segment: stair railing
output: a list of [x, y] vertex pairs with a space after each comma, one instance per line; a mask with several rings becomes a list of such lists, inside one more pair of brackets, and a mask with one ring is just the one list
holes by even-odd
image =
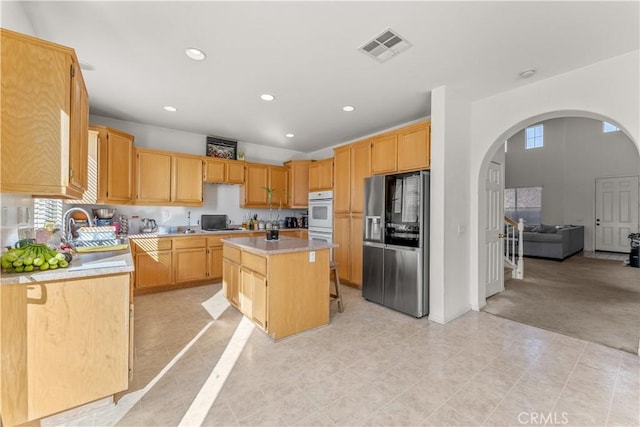
[[507, 216], [504, 216], [504, 226], [505, 232], [501, 236], [504, 240], [504, 249], [503, 253], [504, 257], [504, 261], [512, 270], [512, 278], [522, 280], [524, 276], [523, 240], [524, 222], [522, 218], [517, 222]]

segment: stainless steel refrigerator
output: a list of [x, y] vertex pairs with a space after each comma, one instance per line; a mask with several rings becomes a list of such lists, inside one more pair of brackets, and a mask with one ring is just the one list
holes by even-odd
[[416, 172], [382, 176], [373, 176], [365, 180], [365, 206], [363, 232], [363, 275], [362, 290], [364, 298], [415, 317], [423, 317], [429, 313], [429, 171]]

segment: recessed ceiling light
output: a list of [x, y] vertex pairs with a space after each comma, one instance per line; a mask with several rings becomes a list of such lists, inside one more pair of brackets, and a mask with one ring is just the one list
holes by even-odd
[[206, 58], [206, 54], [202, 51], [200, 49], [194, 48], [187, 48], [185, 52], [188, 57], [192, 59], [197, 61], [201, 61], [205, 59]]
[[347, 112], [351, 112], [355, 110], [355, 107], [348, 105], [342, 108], [343, 111]]
[[529, 69], [521, 72], [519, 75], [521, 79], [526, 79], [532, 77], [536, 72], [536, 70], [534, 69]]
[[285, 136], [289, 138], [293, 138], [295, 135], [292, 133], [287, 133]]
[[267, 101], [272, 101], [276, 98], [273, 95], [269, 94], [263, 94], [260, 96], [262, 100]]
[[177, 110], [177, 108], [172, 106], [165, 106], [163, 107], [165, 111], [172, 112], [176, 112]]

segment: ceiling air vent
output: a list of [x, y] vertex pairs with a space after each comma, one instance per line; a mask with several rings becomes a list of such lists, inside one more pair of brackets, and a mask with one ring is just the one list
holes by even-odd
[[392, 29], [388, 28], [372, 40], [364, 44], [359, 50], [371, 57], [382, 63], [387, 61], [408, 49], [413, 45]]

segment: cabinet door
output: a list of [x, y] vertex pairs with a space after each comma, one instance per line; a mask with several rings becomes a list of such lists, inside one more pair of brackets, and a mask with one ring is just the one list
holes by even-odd
[[[107, 165], [106, 170], [106, 176], [99, 176], [98, 180], [100, 189], [104, 188], [104, 194], [98, 194], [103, 200], [111, 202], [130, 202], [132, 198], [133, 187], [132, 183], [133, 175], [133, 136], [112, 132], [106, 134], [106, 141], [99, 140], [99, 144], [106, 144], [106, 150], [99, 150], [100, 154], [105, 153]], [[105, 186], [100, 185], [103, 181], [107, 181]], [[99, 157], [99, 164], [104, 160]], [[100, 171], [105, 169], [100, 164]]]
[[350, 249], [349, 253], [350, 259], [350, 282], [361, 287], [362, 283], [362, 260], [363, 228], [363, 216], [360, 214], [352, 214], [350, 224]]
[[278, 208], [281, 206], [285, 207], [289, 204], [287, 203], [288, 189], [288, 170], [284, 167], [269, 167], [269, 188], [273, 189], [272, 198], [272, 204], [274, 208]]
[[72, 65], [71, 106], [69, 143], [69, 185], [78, 191], [83, 192], [87, 187], [88, 165], [87, 167], [88, 153], [88, 127], [89, 115], [88, 94], [82, 76], [79, 65], [74, 61]]
[[314, 162], [309, 165], [309, 192], [319, 191], [320, 187], [319, 174], [320, 166], [318, 162]]
[[371, 167], [374, 174], [394, 173], [397, 169], [397, 135], [395, 134], [385, 134], [372, 139], [371, 148]]
[[247, 164], [245, 172], [245, 182], [243, 186], [243, 206], [259, 206], [263, 207], [267, 206], [267, 194], [264, 189], [268, 184], [268, 166], [259, 164]]
[[69, 158], [62, 155], [69, 155], [70, 122], [66, 120], [71, 114], [71, 79], [72, 50], [16, 33], [1, 29], [1, 82], [2, 86], [0, 136], [2, 165], [0, 183], [0, 193], [7, 192], [80, 198], [83, 194], [74, 187], [69, 187]]
[[287, 162], [289, 186], [289, 190], [288, 199], [290, 208], [308, 208], [309, 178], [309, 161], [292, 161]]
[[[43, 302], [26, 304], [27, 315], [26, 326], [27, 352], [22, 355], [27, 361], [26, 375], [27, 379], [25, 391], [29, 401], [29, 419], [36, 419], [117, 393], [128, 388], [129, 306], [129, 274], [48, 283], [30, 286], [26, 296], [33, 298], [44, 298]], [[7, 348], [3, 347], [3, 360], [11, 360], [4, 355]], [[22, 397], [17, 391], [13, 391], [16, 397]], [[3, 412], [3, 422], [9, 419]], [[19, 329], [13, 328], [12, 335]]]
[[252, 320], [260, 327], [266, 330], [267, 314], [267, 297], [266, 292], [267, 282], [265, 277], [249, 269], [241, 268], [241, 274], [242, 280], [240, 300], [241, 310], [248, 318]]
[[207, 250], [204, 248], [195, 248], [193, 249], [184, 249], [176, 250], [174, 254], [174, 279], [175, 283], [180, 283], [200, 281], [207, 279]]
[[227, 163], [226, 178], [226, 182], [232, 184], [244, 184], [244, 172], [245, 166], [244, 162], [238, 161], [228, 160]]
[[171, 155], [167, 153], [137, 150], [136, 159], [137, 188], [136, 201], [143, 203], [169, 203], [171, 200]]
[[174, 204], [185, 205], [202, 205], [203, 201], [203, 163], [201, 159], [196, 157], [186, 157], [173, 155], [172, 160], [171, 200]]
[[208, 159], [205, 161], [204, 182], [209, 183], [222, 183], [226, 182], [226, 161], [219, 159]]
[[352, 145], [351, 150], [351, 212], [363, 212], [364, 206], [364, 179], [371, 176], [371, 144], [366, 140], [365, 142]]
[[208, 279], [218, 279], [222, 278], [223, 274], [223, 250], [221, 245], [216, 247], [210, 247], [208, 251], [209, 262], [208, 267]]
[[350, 214], [336, 214], [334, 217], [334, 228], [333, 241], [339, 245], [333, 252], [334, 260], [338, 263], [340, 278], [351, 282], [351, 275], [350, 258], [349, 254], [351, 247], [349, 239], [351, 238], [350, 227]]
[[241, 281], [240, 266], [224, 258], [222, 262], [223, 274], [223, 288], [224, 294], [228, 301], [236, 308], [240, 309], [240, 301], [239, 297], [240, 281]]
[[430, 122], [424, 122], [402, 129], [398, 132], [397, 153], [397, 168], [399, 172], [406, 171], [426, 169], [430, 168]]
[[136, 253], [135, 258], [136, 267], [135, 272], [136, 276], [135, 285], [136, 288], [149, 288], [172, 284], [172, 251], [151, 251], [149, 252]]
[[351, 151], [349, 146], [346, 146], [334, 149], [334, 213], [348, 213], [350, 210], [351, 188]]
[[328, 158], [320, 162], [319, 169], [319, 186], [321, 190], [331, 190], [333, 187], [333, 158]]

